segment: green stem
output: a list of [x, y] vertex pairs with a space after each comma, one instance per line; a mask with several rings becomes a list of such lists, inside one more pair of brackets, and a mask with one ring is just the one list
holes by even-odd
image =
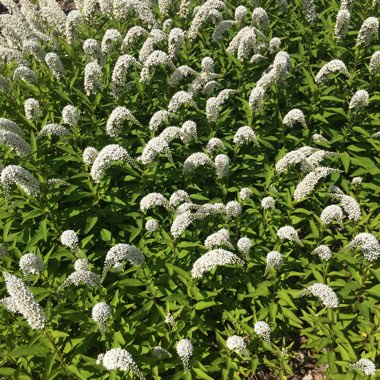
[[53, 347], [54, 351], [55, 355], [56, 354], [59, 361], [61, 365], [63, 370], [68, 374], [71, 372], [68, 369], [66, 362], [65, 362], [60, 349], [57, 346], [54, 341], [54, 339], [51, 335], [50, 332], [45, 330], [45, 332], [44, 330], [45, 335]]

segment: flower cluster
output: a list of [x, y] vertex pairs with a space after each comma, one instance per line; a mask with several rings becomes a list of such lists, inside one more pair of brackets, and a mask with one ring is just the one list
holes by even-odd
[[185, 372], [189, 367], [189, 363], [190, 359], [193, 354], [193, 346], [192, 342], [188, 339], [181, 339], [177, 344], [176, 350], [178, 355], [182, 361]]
[[41, 274], [43, 271], [45, 266], [43, 261], [40, 257], [35, 254], [31, 253], [27, 253], [22, 256], [19, 262], [19, 265], [22, 272], [25, 278], [27, 278], [32, 274]]
[[270, 343], [270, 331], [271, 333], [270, 327], [266, 322], [262, 321], [259, 321], [254, 324], [254, 330], [257, 335], [261, 338], [269, 343]]
[[301, 296], [312, 295], [319, 298], [322, 302], [325, 307], [330, 308], [337, 308], [339, 305], [339, 301], [337, 296], [333, 289], [327, 285], [319, 283], [317, 283], [308, 287], [299, 293], [300, 298]]
[[114, 348], [109, 350], [104, 354], [98, 355], [97, 361], [96, 361], [98, 365], [101, 364], [109, 371], [116, 370], [131, 372], [136, 375], [140, 379], [145, 379], [143, 373], [139, 370], [137, 365], [132, 356], [129, 352], [124, 349]]
[[78, 249], [79, 238], [76, 232], [72, 230], [65, 230], [61, 235], [60, 239], [62, 244], [70, 249], [74, 251]]
[[226, 345], [229, 350], [234, 351], [244, 356], [250, 356], [248, 351], [246, 348], [246, 344], [243, 339], [240, 336], [234, 335], [228, 338], [226, 342]]
[[351, 366], [352, 368], [357, 369], [363, 371], [365, 375], [370, 376], [374, 375], [376, 372], [376, 365], [371, 360], [366, 358], [362, 358]]
[[140, 266], [145, 263], [145, 257], [143, 253], [135, 246], [123, 243], [118, 243], [107, 252], [104, 264], [102, 276], [103, 281], [108, 271], [112, 268], [119, 269], [121, 260], [127, 260], [133, 265]]
[[12, 311], [16, 311], [24, 316], [31, 328], [34, 329], [40, 330], [44, 329], [47, 322], [47, 318], [43, 309], [36, 301], [27, 286], [20, 279], [13, 275], [8, 273], [3, 273], [7, 290], [10, 296], [10, 300], [7, 301], [5, 305]]
[[221, 265], [238, 265], [242, 266], [244, 263], [238, 256], [231, 252], [224, 249], [216, 249], [210, 251], [206, 253], [193, 263], [193, 266], [191, 272], [193, 278], [202, 278], [206, 272], [208, 272], [214, 268]]
[[92, 312], [92, 319], [98, 324], [100, 331], [104, 334], [107, 321], [111, 316], [111, 310], [110, 306], [103, 302], [99, 303], [98, 303], [93, 307]]
[[298, 236], [298, 232], [291, 226], [282, 226], [277, 232], [277, 236], [282, 240], [287, 240], [295, 242], [301, 246], [303, 246], [303, 244], [299, 238]]
[[315, 78], [317, 84], [321, 85], [326, 83], [330, 74], [340, 73], [341, 74], [345, 75], [346, 77], [350, 77], [350, 75], [345, 64], [340, 60], [336, 59], [329, 62], [322, 67], [317, 74]]
[[380, 244], [377, 238], [373, 235], [369, 233], [360, 233], [355, 236], [353, 240], [348, 244], [347, 248], [352, 249], [360, 247], [362, 251], [365, 258], [369, 261], [375, 261], [380, 255]]

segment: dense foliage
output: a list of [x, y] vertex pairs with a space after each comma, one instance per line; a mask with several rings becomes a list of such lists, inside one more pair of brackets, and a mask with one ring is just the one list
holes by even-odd
[[0, 375], [13, 379], [97, 379], [120, 378], [175, 379], [285, 379], [317, 371], [329, 379], [359, 379], [375, 376], [380, 347], [380, 269], [379, 264], [380, 198], [380, 57], [378, 41], [378, 0], [259, 0], [255, 1], [189, 0], [77, 0], [74, 9], [65, 13], [54, 0], [1, 0], [9, 13], [0, 16], [0, 134], [1, 164], [0, 189], [1, 260]]

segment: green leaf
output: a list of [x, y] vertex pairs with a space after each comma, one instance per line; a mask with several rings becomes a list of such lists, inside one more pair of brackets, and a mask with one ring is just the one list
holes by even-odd
[[12, 357], [33, 356], [44, 356], [51, 351], [50, 349], [42, 345], [38, 344], [31, 346], [22, 346], [15, 349], [8, 354]]

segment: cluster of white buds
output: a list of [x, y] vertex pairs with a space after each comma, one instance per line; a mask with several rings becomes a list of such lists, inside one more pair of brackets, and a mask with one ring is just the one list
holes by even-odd
[[230, 160], [228, 156], [224, 154], [220, 154], [215, 157], [214, 163], [217, 177], [219, 178], [223, 178], [228, 176], [229, 172], [229, 166]]
[[355, 93], [352, 97], [349, 104], [349, 109], [357, 112], [367, 106], [368, 106], [369, 100], [369, 95], [367, 91], [365, 90], [359, 90], [355, 92]]
[[280, 252], [276, 251], [272, 251], [268, 253], [266, 257], [266, 263], [265, 274], [266, 274], [272, 269], [274, 269], [276, 272], [282, 266], [283, 262], [283, 258]]
[[159, 229], [159, 224], [156, 220], [152, 219], [151, 219], [147, 221], [145, 225], [145, 229], [150, 233], [153, 233]]
[[254, 324], [254, 330], [257, 335], [264, 340], [269, 343], [270, 343], [270, 331], [271, 333], [270, 327], [266, 322], [262, 321], [259, 321]]
[[376, 367], [375, 363], [370, 360], [371, 359], [364, 358], [351, 365], [352, 368], [357, 369], [363, 371], [365, 375], [370, 376], [375, 375], [376, 371]]
[[155, 357], [159, 360], [168, 359], [166, 358], [170, 358], [173, 356], [168, 351], [161, 347], [157, 346], [155, 346], [153, 350], [153, 353]]
[[241, 24], [248, 13], [248, 9], [244, 6], [243, 5], [239, 5], [239, 6], [235, 8], [234, 17], [235, 17], [235, 21]]
[[170, 312], [166, 315], [165, 320], [165, 322], [169, 327], [174, 328], [176, 327], [176, 322], [174, 317]]
[[252, 247], [252, 243], [250, 239], [247, 237], [242, 237], [238, 240], [237, 245], [238, 250], [246, 259], [249, 255], [250, 251]]
[[35, 254], [31, 253], [28, 253], [23, 255], [20, 259], [19, 264], [21, 270], [25, 278], [27, 278], [31, 275], [37, 274], [37, 275], [42, 273], [45, 267], [44, 263], [42, 259], [42, 258]]
[[377, 238], [373, 234], [367, 233], [359, 233], [347, 246], [348, 249], [352, 249], [360, 247], [362, 251], [365, 258], [369, 261], [373, 261], [377, 260], [380, 255], [380, 244]]
[[261, 202], [261, 206], [264, 210], [269, 209], [275, 209], [275, 205], [276, 201], [272, 196], [267, 196], [269, 197], [264, 197]]
[[101, 87], [101, 68], [100, 66], [96, 60], [94, 60], [86, 65], [85, 67], [84, 78], [84, 86], [87, 96], [88, 96], [92, 94], [96, 94], [97, 90]]
[[119, 99], [128, 89], [128, 84], [126, 80], [129, 71], [131, 67], [141, 67], [141, 64], [132, 56], [128, 54], [123, 55], [119, 56], [116, 63], [112, 73], [111, 86], [112, 84], [112, 95]]
[[168, 37], [168, 50], [169, 56], [172, 60], [173, 59], [177, 56], [180, 49], [181, 45], [184, 41], [185, 35], [182, 29], [178, 28], [174, 28], [170, 30]]
[[329, 146], [329, 141], [323, 136], [320, 134], [313, 134], [312, 136], [312, 140], [316, 143], [321, 143], [328, 144]]
[[148, 210], [153, 207], [162, 206], [168, 210], [172, 209], [171, 208], [170, 203], [166, 197], [160, 193], [154, 192], [150, 193], [142, 198], [140, 202], [140, 209], [142, 212], [146, 212]]
[[27, 67], [28, 66], [20, 65], [15, 70], [13, 75], [13, 79], [15, 80], [20, 79], [30, 84], [35, 84], [38, 82], [38, 78], [34, 71]]
[[69, 125], [72, 126], [76, 125], [78, 123], [79, 119], [79, 113], [78, 111], [75, 107], [71, 105], [68, 105], [64, 107], [62, 111], [62, 118], [64, 123]]
[[28, 98], [24, 103], [24, 109], [26, 118], [31, 121], [35, 121], [41, 116], [42, 112], [41, 110], [39, 101], [33, 98]]
[[337, 296], [333, 289], [327, 285], [320, 283], [316, 283], [308, 287], [299, 293], [299, 297], [303, 296], [310, 295], [310, 294], [316, 297], [320, 298], [320, 299], [325, 307], [330, 308], [337, 308], [339, 305], [339, 301]]
[[[179, 128], [175, 127], [169, 127], [164, 130], [162, 134], [149, 140], [143, 150], [142, 154], [137, 159], [145, 165], [151, 164], [159, 154], [163, 152], [170, 162], [174, 164], [172, 157], [171, 152], [169, 148], [168, 142], [172, 141], [175, 137], [179, 137], [180, 132]], [[174, 133], [172, 133], [176, 131], [179, 133]]]
[[317, 16], [316, 7], [314, 1], [315, 0], [302, 0], [302, 5], [306, 20], [311, 24], [314, 24], [316, 20]]
[[299, 238], [298, 233], [292, 226], [282, 226], [277, 232], [277, 236], [282, 240], [287, 240], [295, 242], [301, 246], [303, 246], [303, 244]]
[[112, 162], [121, 160], [126, 162], [133, 166], [135, 165], [134, 161], [125, 148], [122, 147], [116, 144], [108, 145], [101, 150], [96, 157], [91, 168], [91, 175], [93, 179], [96, 183], [99, 183], [104, 172], [111, 164]]
[[325, 167], [317, 167], [316, 169], [306, 175], [303, 179], [297, 186], [293, 194], [293, 198], [297, 201], [299, 201], [309, 195], [314, 189], [318, 183], [319, 180], [329, 175], [334, 172], [338, 171], [337, 169]]
[[304, 114], [303, 113], [300, 109], [295, 108], [288, 112], [285, 116], [283, 120], [283, 124], [288, 127], [292, 127], [298, 123], [304, 128], [307, 129], [307, 127]]
[[172, 208], [176, 208], [177, 207], [181, 204], [185, 202], [191, 203], [191, 200], [187, 192], [183, 190], [179, 189], [179, 190], [174, 191], [170, 197], [169, 202], [169, 203]]
[[57, 137], [69, 136], [70, 132], [63, 126], [59, 124], [55, 123], [49, 123], [44, 126], [37, 135], [37, 139], [46, 136], [59, 136]]
[[263, 74], [263, 75], [256, 84], [256, 87], [254, 87], [250, 94], [249, 101], [250, 106], [253, 111], [258, 111], [263, 107], [265, 94], [267, 89], [269, 89], [272, 85], [277, 84], [284, 82], [287, 76], [291, 66], [289, 53], [281, 51], [276, 54], [273, 64], [268, 72]]
[[288, 1], [286, 0], [276, 0], [276, 5], [279, 9], [280, 11], [285, 12], [288, 6]]
[[180, 131], [180, 137], [183, 142], [183, 143], [187, 144], [192, 140], [197, 141], [198, 137], [197, 132], [197, 126], [195, 122], [191, 120], [186, 120], [182, 125]]
[[[6, 93], [10, 91], [10, 81], [7, 77], [0, 75], [0, 92]], [[0, 53], [0, 60], [1, 58], [1, 51]]]
[[92, 165], [96, 158], [99, 152], [93, 147], [86, 147], [84, 151], [83, 152], [83, 162], [87, 165]]
[[346, 66], [343, 61], [336, 59], [327, 63], [320, 69], [315, 78], [317, 84], [321, 85], [326, 83], [330, 74], [334, 74], [339, 73], [344, 75], [349, 78], [350, 76]]
[[321, 245], [319, 246], [313, 250], [312, 254], [317, 254], [320, 258], [320, 259], [324, 261], [328, 261], [332, 256], [332, 255], [331, 251], [329, 247], [325, 245]]
[[214, 268], [221, 265], [238, 265], [242, 266], [244, 263], [237, 255], [229, 251], [222, 249], [216, 249], [210, 251], [206, 253], [194, 262], [191, 272], [193, 279], [202, 278], [206, 272], [208, 272]]
[[190, 106], [196, 106], [191, 93], [184, 91], [177, 91], [172, 97], [169, 103], [168, 108], [168, 112], [172, 114], [177, 112], [181, 106], [185, 105]]
[[17, 134], [13, 132], [2, 129], [0, 129], [0, 144], [3, 144], [7, 146], [14, 151], [21, 157], [27, 156], [31, 152], [31, 148], [29, 144], [26, 142], [24, 138]]
[[193, 346], [192, 342], [188, 339], [182, 339], [177, 343], [176, 350], [178, 355], [182, 361], [183, 366], [185, 371], [189, 369], [189, 363], [190, 359], [193, 354]]
[[169, 55], [163, 51], [159, 50], [155, 50], [144, 60], [144, 65], [141, 71], [140, 76], [140, 81], [143, 83], [148, 83], [151, 79], [157, 66], [162, 65], [169, 67], [174, 71], [175, 67]]
[[233, 94], [237, 92], [236, 90], [226, 89], [224, 89], [219, 93], [217, 97], [212, 97], [207, 100], [206, 105], [206, 113], [207, 119], [210, 123], [214, 123], [217, 121], [220, 111], [219, 107], [220, 108], [227, 99]]
[[342, 193], [336, 193], [330, 192], [330, 196], [335, 199], [339, 200], [343, 209], [347, 214], [350, 220], [359, 221], [361, 217], [361, 211], [360, 206], [356, 200], [352, 197], [348, 195], [346, 195]]
[[370, 63], [369, 66], [369, 70], [372, 75], [375, 75], [379, 73], [380, 71], [380, 51], [376, 51], [371, 57]]
[[256, 26], [264, 32], [268, 31], [269, 25], [269, 18], [267, 13], [264, 8], [258, 7], [253, 10], [252, 15], [252, 20]]
[[361, 184], [363, 180], [363, 178], [359, 176], [358, 177], [354, 177], [351, 182], [353, 186], [357, 186], [361, 185]]
[[9, 294], [8, 302], [4, 304], [10, 311], [17, 312], [23, 315], [32, 329], [35, 330], [40, 330], [44, 329], [47, 321], [47, 318], [45, 313], [41, 306], [37, 303], [33, 295], [21, 279], [11, 274], [2, 272], [4, 277], [7, 290]]
[[212, 168], [214, 168], [214, 163], [210, 158], [209, 156], [202, 152], [198, 152], [190, 155], [185, 161], [183, 165], [183, 172], [186, 174], [193, 172], [196, 169], [201, 166], [208, 166]]
[[93, 307], [92, 312], [92, 319], [97, 323], [102, 334], [106, 333], [105, 332], [106, 325], [107, 321], [111, 316], [111, 309], [109, 305], [103, 302], [99, 303], [98, 303]]
[[124, 349], [114, 348], [109, 350], [104, 354], [99, 354], [96, 362], [98, 365], [101, 364], [109, 371], [118, 370], [122, 371], [131, 372], [135, 375], [141, 380], [145, 380], [143, 373], [139, 369], [132, 356], [129, 352]]
[[151, 118], [149, 122], [149, 129], [152, 131], [156, 132], [162, 124], [167, 123], [169, 118], [169, 112], [165, 110], [160, 110], [156, 112], [155, 112]]
[[0, 181], [4, 188], [5, 195], [9, 195], [9, 189], [12, 184], [15, 184], [21, 187], [26, 194], [36, 196], [40, 190], [39, 183], [29, 171], [25, 169], [20, 166], [14, 165], [8, 165], [1, 170]]
[[120, 133], [122, 129], [123, 125], [126, 120], [141, 127], [142, 127], [141, 123], [134, 117], [130, 110], [123, 106], [117, 106], [112, 112], [107, 121], [106, 126], [106, 131], [109, 136], [113, 137], [117, 137]]
[[346, 9], [340, 9], [337, 15], [334, 34], [337, 39], [343, 39], [346, 37], [348, 30], [349, 24], [351, 19], [351, 15], [349, 11]]
[[234, 136], [233, 141], [233, 142], [239, 146], [252, 142], [253, 144], [257, 146], [259, 145], [256, 137], [255, 133], [251, 127], [247, 126], [243, 126], [238, 129]]
[[108, 271], [112, 268], [120, 269], [120, 262], [123, 260], [128, 260], [130, 264], [138, 266], [144, 265], [145, 261], [145, 257], [143, 253], [136, 247], [132, 245], [123, 243], [118, 243], [107, 252], [104, 264], [102, 275], [102, 281], [103, 281]]
[[99, 276], [95, 273], [89, 270], [88, 269], [88, 261], [84, 258], [75, 260], [74, 267], [75, 271], [71, 273], [61, 285], [58, 289], [58, 291], [62, 290], [67, 287], [73, 284], [78, 287], [82, 284], [86, 286], [95, 288], [99, 286], [101, 282]]
[[125, 51], [130, 48], [140, 39], [149, 35], [149, 32], [144, 28], [140, 26], [136, 25], [136, 26], [131, 27], [128, 31], [122, 43], [122, 50]]
[[149, 55], [153, 53], [155, 49], [155, 46], [167, 40], [167, 34], [160, 29], [153, 29], [152, 31], [151, 29], [149, 36], [145, 41], [143, 45], [140, 50], [138, 59], [141, 63], [145, 63], [145, 62], [149, 56]]
[[237, 34], [231, 41], [226, 51], [230, 54], [237, 54], [238, 60], [243, 61], [248, 60], [252, 55], [252, 54], [257, 47], [257, 39], [258, 35], [262, 34], [258, 29], [254, 27], [246, 26], [240, 30]]
[[320, 217], [321, 222], [323, 225], [327, 225], [332, 223], [335, 221], [342, 225], [343, 221], [343, 213], [342, 208], [336, 205], [329, 205], [323, 209], [321, 214]]
[[75, 9], [76, 10], [71, 10], [67, 16], [65, 26], [65, 32], [66, 38], [69, 44], [72, 44], [76, 38], [77, 37], [80, 24], [82, 24], [83, 20], [80, 11]]
[[229, 350], [234, 351], [240, 355], [249, 357], [250, 355], [247, 349], [246, 350], [246, 345], [242, 337], [236, 335], [232, 335], [234, 336], [229, 337], [226, 342], [226, 345]]
[[228, 201], [225, 207], [225, 212], [227, 219], [231, 218], [235, 218], [239, 216], [242, 212], [242, 208], [241, 204], [237, 201], [230, 201], [229, 203]]
[[62, 244], [72, 250], [75, 251], [78, 249], [79, 238], [77, 234], [74, 230], [65, 230], [61, 235], [60, 239]]
[[213, 248], [217, 248], [225, 246], [226, 247], [233, 250], [233, 246], [230, 240], [230, 235], [228, 230], [224, 228], [208, 236], [204, 242], [204, 245], [207, 250], [212, 250]]
[[282, 173], [286, 171], [289, 167], [299, 163], [305, 160], [309, 156], [316, 151], [316, 150], [317, 149], [306, 146], [300, 148], [293, 151], [289, 152], [277, 162], [275, 166], [276, 170], [278, 173]]
[[102, 63], [103, 59], [103, 54], [100, 46], [97, 40], [93, 39], [86, 39], [83, 44], [83, 50], [86, 56], [88, 56], [91, 60], [92, 61], [97, 61], [98, 63]]
[[374, 40], [378, 38], [379, 26], [379, 22], [377, 18], [375, 17], [368, 17], [363, 23], [359, 31], [356, 42], [356, 46], [369, 46], [372, 40]]
[[213, 31], [212, 37], [212, 41], [217, 43], [223, 39], [223, 34], [227, 32], [232, 26], [236, 25], [237, 22], [233, 20], [221, 20], [223, 21], [219, 21], [215, 26], [214, 33]]
[[56, 53], [52, 52], [49, 53], [45, 55], [45, 61], [48, 67], [56, 79], [62, 79], [64, 75], [64, 68], [62, 63], [59, 57]]
[[208, 142], [206, 147], [206, 151], [210, 154], [212, 154], [218, 150], [224, 150], [225, 148], [225, 146], [223, 142], [219, 138], [213, 137]]
[[249, 188], [242, 188], [239, 193], [239, 195], [240, 199], [244, 201], [248, 199], [252, 196], [253, 193], [251, 189]]
[[127, 1], [121, 0], [115, 0], [113, 3], [113, 15], [116, 19], [121, 21], [126, 19], [131, 12], [135, 14], [138, 19], [140, 19], [143, 24], [146, 24], [149, 29], [156, 27], [157, 21], [152, 11], [150, 2], [131, 0]]
[[104, 55], [105, 54], [110, 54], [117, 46], [117, 45], [121, 44], [122, 40], [122, 39], [121, 35], [119, 31], [115, 29], [107, 29], [103, 37], [101, 45], [101, 49]]
[[269, 51], [271, 54], [275, 54], [280, 50], [281, 46], [281, 42], [280, 38], [276, 37], [274, 37], [270, 40], [269, 45]]
[[43, 61], [45, 58], [46, 53], [38, 42], [34, 40], [26, 40], [23, 44], [23, 52], [26, 53], [32, 54], [35, 59], [39, 61]]
[[190, 27], [187, 32], [187, 36], [191, 41], [197, 37], [198, 32], [202, 26], [207, 20], [212, 19], [215, 15], [219, 21], [223, 20], [222, 19], [222, 15], [218, 11], [226, 9], [226, 5], [225, 5], [224, 1], [218, 0], [207, 0], [207, 1], [198, 7], [197, 6], [196, 12], [192, 20]]

